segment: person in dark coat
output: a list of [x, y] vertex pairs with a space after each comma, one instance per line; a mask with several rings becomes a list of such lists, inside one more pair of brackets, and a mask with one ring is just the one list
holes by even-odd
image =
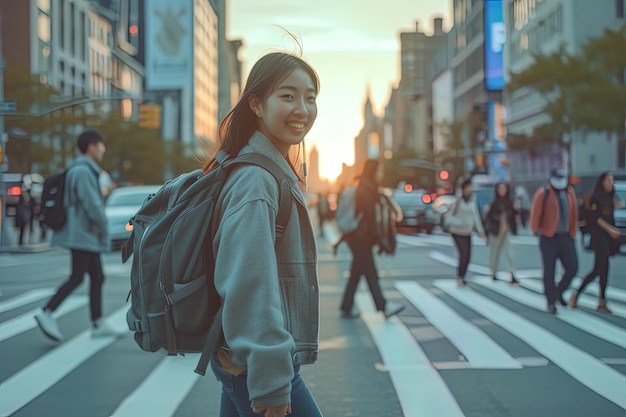
[[499, 261], [500, 255], [503, 254], [507, 261], [507, 269], [510, 274], [510, 284], [515, 285], [519, 284], [514, 275], [515, 269], [514, 260], [514, 256], [510, 240], [511, 235], [517, 235], [517, 224], [516, 220], [517, 210], [514, 208], [509, 184], [503, 183], [496, 184], [494, 199], [487, 211], [485, 217], [485, 226], [488, 236], [488, 240], [490, 256], [490, 265], [493, 279], [495, 282]]
[[379, 283], [379, 278], [374, 259], [373, 249], [377, 244], [385, 245], [384, 240], [376, 223], [376, 205], [380, 199], [378, 187], [379, 161], [371, 159], [365, 162], [356, 191], [356, 215], [363, 214], [356, 230], [343, 236], [343, 240], [347, 242], [353, 256], [349, 280], [346, 286], [340, 308], [343, 317], [348, 318], [356, 317], [352, 312], [354, 298], [361, 275], [364, 275], [373, 298], [377, 310], [383, 313], [386, 318], [397, 314], [403, 310], [405, 306], [387, 303]]
[[32, 235], [32, 215], [35, 203], [30, 194], [30, 190], [24, 189], [20, 195], [16, 209], [15, 225], [19, 230], [19, 244], [20, 246], [24, 244], [25, 233], [27, 228], [30, 235]]
[[597, 178], [588, 206], [591, 239], [590, 248], [594, 251], [595, 257], [593, 269], [584, 279], [580, 287], [570, 300], [571, 308], [577, 308], [577, 300], [584, 290], [586, 286], [599, 276], [600, 293], [597, 311], [609, 314], [613, 312], [607, 307], [605, 295], [608, 283], [609, 259], [617, 252], [617, 240], [620, 235], [619, 231], [615, 226], [614, 213], [615, 207], [622, 207], [622, 202], [616, 199], [614, 188], [614, 178], [612, 174], [604, 172]]

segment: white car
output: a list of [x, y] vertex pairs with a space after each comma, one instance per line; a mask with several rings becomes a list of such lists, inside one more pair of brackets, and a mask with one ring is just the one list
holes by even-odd
[[113, 250], [121, 248], [126, 242], [132, 231], [132, 225], [129, 224], [129, 220], [133, 217], [149, 196], [157, 192], [161, 187], [159, 184], [154, 186], [132, 186], [116, 188], [109, 194], [105, 202], [105, 213], [107, 220], [107, 225], [110, 242], [110, 246]]

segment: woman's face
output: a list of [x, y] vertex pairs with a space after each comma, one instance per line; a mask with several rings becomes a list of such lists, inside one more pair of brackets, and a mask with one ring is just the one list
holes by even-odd
[[497, 190], [498, 196], [503, 197], [505, 197], [507, 192], [507, 188], [505, 184], [500, 184], [497, 186]]
[[462, 190], [462, 194], [465, 196], [470, 196], [472, 194], [473, 190], [472, 186], [470, 185], [466, 185]]
[[276, 88], [264, 102], [260, 103], [257, 114], [260, 123], [259, 130], [268, 137], [281, 152], [286, 155], [292, 145], [299, 144], [310, 130], [317, 116], [316, 97], [317, 93], [312, 79], [302, 68], [297, 68]]
[[607, 192], [607, 193], [612, 191], [614, 186], [614, 179], [613, 175], [609, 174], [608, 173], [602, 182], [603, 187], [605, 192]]

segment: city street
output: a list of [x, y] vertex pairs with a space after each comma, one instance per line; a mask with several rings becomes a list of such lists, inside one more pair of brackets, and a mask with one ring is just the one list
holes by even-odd
[[[392, 417], [527, 417], [626, 416], [626, 255], [613, 257], [607, 297], [613, 316], [596, 313], [598, 283], [590, 285], [577, 310], [561, 307], [555, 317], [544, 312], [539, 250], [535, 238], [526, 234], [513, 238], [520, 287], [508, 286], [506, 273], [493, 283], [488, 268], [488, 250], [481, 241], [475, 237], [467, 288], [455, 287], [455, 250], [448, 235], [401, 235], [396, 256], [377, 256], [383, 290], [388, 299], [408, 307], [397, 317], [386, 320], [374, 310], [372, 300], [364, 283], [356, 298], [360, 318], [340, 319], [338, 308], [351, 260], [347, 245], [343, 244], [335, 258], [328, 242], [336, 240], [336, 232], [329, 223], [319, 241], [319, 261], [321, 308], [320, 358], [316, 364], [302, 368], [302, 373], [325, 416]], [[210, 372], [204, 378], [193, 373], [198, 355], [168, 357], [162, 352], [150, 354], [140, 350], [129, 333], [121, 339], [91, 339], [88, 329], [88, 300], [86, 283], [55, 312], [66, 339], [61, 345], [48, 341], [38, 329], [32, 315], [69, 273], [69, 256], [65, 250], [55, 249], [35, 253], [0, 253], [0, 416], [178, 416], [218, 416], [219, 386]], [[119, 251], [104, 255], [105, 271], [104, 310], [109, 324], [124, 330], [130, 266], [121, 264]], [[579, 276], [587, 274], [592, 265], [592, 254], [579, 250]]]

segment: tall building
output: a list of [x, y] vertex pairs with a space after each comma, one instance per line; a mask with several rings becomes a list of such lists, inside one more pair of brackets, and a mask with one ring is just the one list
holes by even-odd
[[384, 131], [385, 135], [383, 142], [389, 146], [392, 153], [401, 150], [410, 150], [423, 154], [431, 154], [433, 149], [432, 124], [432, 96], [429, 75], [430, 62], [434, 52], [439, 46], [447, 42], [447, 35], [443, 28], [443, 18], [433, 18], [433, 33], [429, 36], [421, 30], [418, 22], [415, 26], [415, 32], [400, 32], [400, 80], [397, 88], [393, 89], [390, 95], [390, 99], [385, 110]]
[[165, 140], [178, 140], [189, 146], [190, 152], [197, 153], [204, 145], [213, 146], [217, 141], [218, 114], [218, 21], [216, 4], [207, 0], [184, 0], [173, 2], [166, 0], [150, 0], [144, 2], [145, 50], [145, 86], [163, 107], [163, 121], [162, 132]]
[[376, 116], [373, 110], [373, 106], [371, 100], [371, 94], [369, 86], [366, 89], [366, 93], [363, 108], [363, 118], [364, 124], [360, 132], [354, 139], [355, 155], [354, 159], [357, 169], [362, 166], [367, 159], [382, 159], [384, 150], [382, 139], [383, 139], [382, 124], [380, 118]]
[[[507, 46], [505, 50], [505, 61], [507, 75], [520, 72], [531, 65], [533, 61], [532, 54], [551, 54], [564, 44], [568, 53], [577, 54], [588, 40], [602, 35], [605, 28], [617, 29], [624, 24], [624, 0], [503, 0], [506, 29]], [[574, 132], [569, 138], [571, 153], [566, 148], [555, 145], [545, 145], [538, 149], [534, 149], [530, 156], [528, 151], [520, 151], [511, 155], [511, 172], [516, 180], [531, 182], [545, 179], [551, 166], [557, 165], [568, 166], [573, 170], [572, 174], [583, 177], [596, 175], [603, 170], [625, 170], [624, 148], [620, 148], [615, 137], [594, 133]], [[551, 122], [543, 110], [546, 103], [539, 94], [524, 89], [506, 95], [504, 103], [507, 111], [507, 128], [509, 135], [517, 135], [532, 138], [539, 126]]]

